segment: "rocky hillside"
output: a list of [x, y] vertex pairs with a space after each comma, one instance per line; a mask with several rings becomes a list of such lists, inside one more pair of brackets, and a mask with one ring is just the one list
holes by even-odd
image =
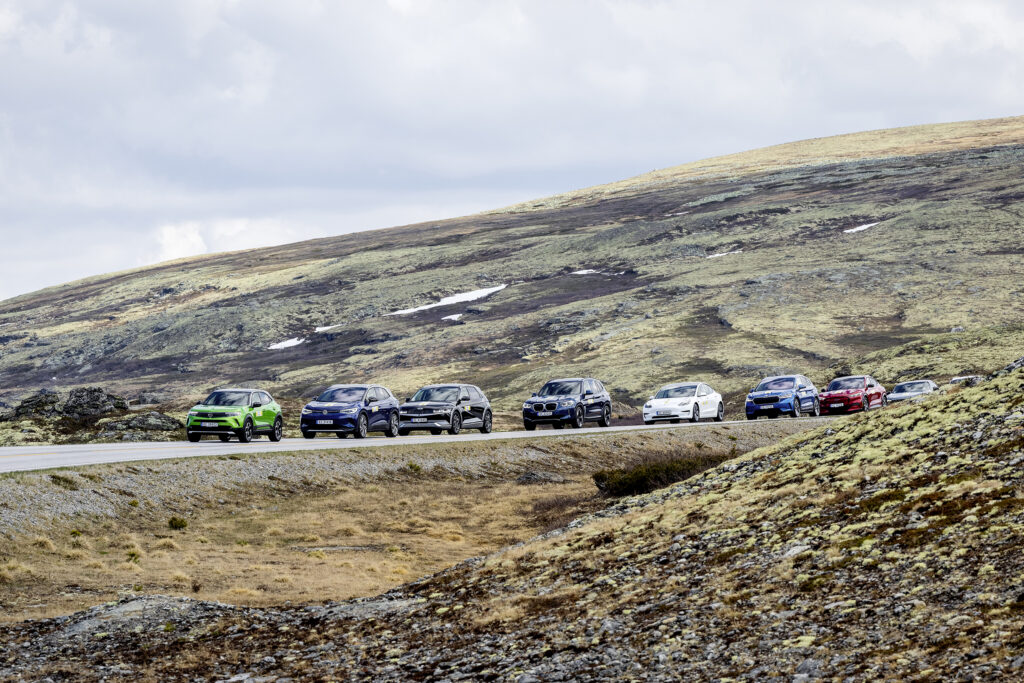
[[[950, 358], [944, 371], [963, 374], [1011, 360], [1019, 344], [991, 330], [1022, 324], [1021, 284], [1024, 117], [881, 131], [799, 142], [706, 161], [488, 213], [445, 221], [184, 260], [85, 280], [0, 302], [0, 400], [10, 404], [38, 390], [100, 384], [134, 397], [139, 391], [184, 405], [218, 384], [258, 383], [284, 396], [308, 396], [327, 382], [375, 379], [404, 395], [426, 382], [459, 378], [478, 383], [509, 413], [548, 376], [587, 373], [604, 378], [622, 407], [636, 405], [664, 381], [698, 377], [713, 382], [733, 401], [761, 375], [796, 368], [823, 382], [835, 371], [827, 366], [964, 328], [967, 334], [989, 334], [995, 343], [977, 354]], [[891, 362], [880, 379], [892, 382], [916, 367]]]
[[626, 501], [563, 529], [482, 559], [470, 561], [375, 599], [311, 607], [258, 610], [174, 598], [146, 597], [101, 607], [69, 617], [0, 629], [10, 653], [0, 674], [171, 679], [218, 677], [233, 680], [272, 680], [276, 677], [408, 680], [764, 679], [781, 675], [794, 680], [1018, 680], [1024, 671], [1024, 564], [1019, 549], [1024, 538], [1024, 362], [1023, 358], [980, 385], [848, 419], [749, 454], [671, 488]]

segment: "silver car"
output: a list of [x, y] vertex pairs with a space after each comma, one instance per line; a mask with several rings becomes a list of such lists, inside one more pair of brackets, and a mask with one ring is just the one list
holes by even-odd
[[930, 380], [914, 380], [900, 383], [893, 387], [892, 391], [887, 394], [888, 401], [900, 401], [917, 397], [932, 393], [938, 389], [938, 385], [934, 382]]

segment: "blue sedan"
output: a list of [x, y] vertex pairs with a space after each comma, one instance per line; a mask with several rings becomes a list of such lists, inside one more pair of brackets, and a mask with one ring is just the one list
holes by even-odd
[[746, 397], [745, 410], [748, 421], [763, 416], [774, 418], [784, 414], [799, 417], [806, 415], [820, 416], [819, 392], [809, 379], [801, 375], [790, 375], [765, 378]]
[[330, 387], [301, 410], [300, 430], [305, 438], [312, 439], [319, 433], [332, 433], [341, 439], [351, 434], [357, 439], [365, 438], [369, 432], [384, 432], [387, 437], [397, 437], [399, 429], [399, 402], [389, 390], [379, 385], [338, 385]]
[[523, 422], [526, 430], [535, 430], [538, 424], [551, 424], [556, 430], [567, 426], [580, 429], [586, 421], [596, 422], [604, 428], [611, 424], [611, 397], [601, 382], [592, 378], [567, 378], [548, 381], [542, 388], [523, 404]]

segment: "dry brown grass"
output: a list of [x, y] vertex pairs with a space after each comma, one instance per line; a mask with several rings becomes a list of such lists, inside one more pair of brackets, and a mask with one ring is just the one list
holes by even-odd
[[[563, 524], [602, 505], [590, 480], [581, 476], [576, 482], [525, 486], [503, 483], [421, 480], [340, 488], [328, 494], [296, 495], [286, 499], [243, 495], [226, 505], [190, 516], [189, 528], [168, 539], [165, 521], [144, 519], [86, 524], [76, 521], [76, 533], [54, 562], [56, 545], [46, 537], [32, 538], [29, 543], [0, 542], [0, 555], [6, 558], [0, 569], [0, 600], [6, 608], [0, 619], [14, 620], [63, 614], [111, 599], [133, 585], [146, 593], [167, 593], [253, 605], [340, 600], [379, 593], [416, 577], [435, 572], [468, 557], [484, 554]], [[511, 615], [489, 615], [486, 620], [504, 621]]]

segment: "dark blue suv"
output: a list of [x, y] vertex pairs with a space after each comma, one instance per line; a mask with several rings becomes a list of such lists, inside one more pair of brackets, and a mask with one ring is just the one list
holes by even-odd
[[384, 432], [387, 437], [397, 437], [399, 428], [399, 402], [389, 390], [379, 385], [339, 385], [331, 385], [313, 401], [307, 404], [301, 411], [300, 429], [305, 438], [312, 439], [319, 433], [334, 433], [341, 439], [351, 434], [360, 439], [365, 438], [368, 432]]
[[534, 430], [538, 424], [551, 424], [555, 429], [560, 429], [567, 425], [573, 428], [581, 428], [585, 421], [595, 421], [602, 427], [610, 426], [611, 419], [611, 397], [601, 382], [592, 378], [568, 378], [548, 381], [542, 388], [523, 404], [523, 422], [526, 430]]
[[764, 378], [748, 395], [745, 404], [745, 411], [748, 420], [754, 420], [760, 416], [777, 417], [784, 414], [800, 417], [806, 415], [820, 416], [820, 407], [817, 389], [809, 379], [801, 375], [790, 375]]

